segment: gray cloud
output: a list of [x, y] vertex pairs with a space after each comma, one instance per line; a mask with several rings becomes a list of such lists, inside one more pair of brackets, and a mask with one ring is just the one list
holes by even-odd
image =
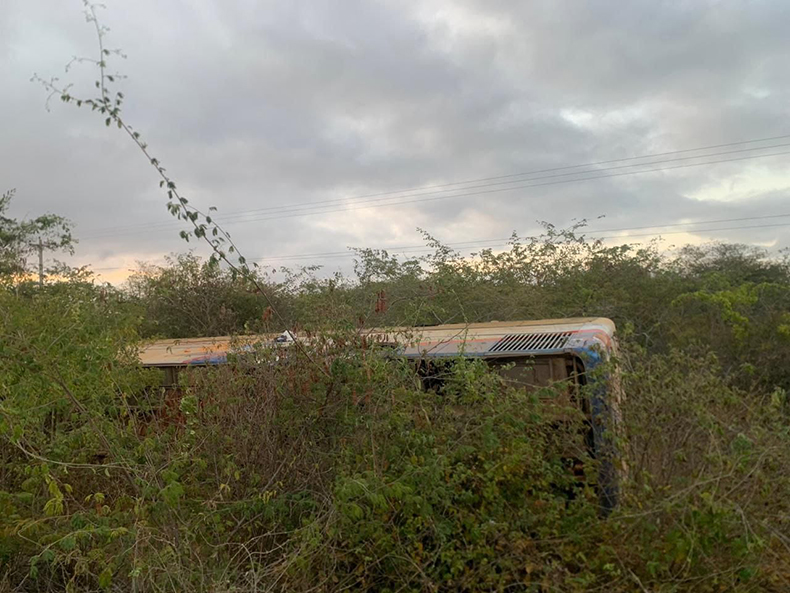
[[[194, 203], [220, 206], [220, 218], [237, 212], [388, 191], [783, 134], [788, 101], [788, 5], [783, 2], [534, 2], [463, 0], [310, 2], [194, 1], [156, 2], [110, 2], [101, 16], [111, 28], [109, 45], [122, 48], [129, 58], [113, 64], [129, 76], [119, 84], [127, 96], [126, 114]], [[76, 0], [6, 0], [0, 7], [0, 75], [6, 83], [0, 99], [4, 122], [0, 145], [1, 186], [18, 188], [16, 215], [51, 210], [73, 218], [83, 239], [75, 261], [106, 268], [184, 248], [168, 219], [153, 170], [118, 131], [105, 128], [98, 117], [55, 102], [47, 114], [42, 90], [27, 81], [32, 73], [63, 75], [63, 66], [72, 56], [93, 53], [95, 41]], [[303, 217], [235, 222], [228, 227], [250, 256], [337, 251], [348, 245], [409, 245], [419, 241], [414, 227], [427, 228], [445, 241], [462, 241], [535, 231], [537, 219], [565, 225], [574, 218], [607, 216], [590, 227], [611, 228], [784, 213], [788, 195], [787, 156], [678, 170]], [[787, 246], [790, 231], [781, 228], [700, 233], [697, 237]], [[76, 88], [90, 95], [92, 74], [84, 63], [67, 74]]]

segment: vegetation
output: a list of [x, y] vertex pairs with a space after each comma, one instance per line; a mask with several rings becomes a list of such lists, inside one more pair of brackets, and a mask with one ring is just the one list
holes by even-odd
[[[135, 348], [142, 336], [182, 336], [282, 329], [251, 285], [220, 266], [185, 254], [161, 268], [145, 267], [120, 290], [76, 278], [0, 293], [0, 386], [0, 586], [9, 590], [262, 591], [459, 591], [785, 591], [790, 583], [790, 437], [784, 360], [790, 352], [787, 312], [790, 283], [788, 263], [743, 246], [723, 245], [687, 248], [668, 258], [651, 248], [610, 247], [549, 226], [541, 239], [515, 240], [507, 251], [466, 259], [437, 244], [432, 254], [403, 263], [382, 252], [358, 251], [355, 278], [321, 279], [305, 270], [277, 284], [260, 277], [290, 327], [331, 332], [335, 339], [278, 357], [262, 349], [254, 366], [244, 360], [183, 375], [179, 394], [159, 389], [160, 376], [137, 366]], [[413, 366], [384, 356], [357, 338], [358, 326], [555, 317], [607, 314], [620, 326], [624, 391], [625, 451], [630, 469], [621, 506], [608, 518], [601, 517], [594, 487], [595, 463], [575, 440], [577, 416], [559, 428], [540, 397], [509, 387], [483, 364], [459, 359], [441, 389], [423, 391]], [[569, 446], [584, 460], [588, 479], [580, 483], [565, 463]]]
[[[70, 221], [57, 215], [45, 214], [32, 220], [20, 221], [6, 217], [6, 213], [15, 194], [15, 190], [8, 190], [0, 196], [0, 280], [7, 285], [38, 273], [40, 283], [46, 275], [63, 273], [63, 266], [57, 262], [44, 268], [44, 253], [54, 251], [61, 251], [73, 254], [75, 241], [72, 236]], [[35, 255], [35, 261], [31, 263], [30, 258]]]
[[[210, 260], [178, 254], [163, 267], [144, 266], [121, 288], [98, 285], [85, 270], [68, 270], [47, 282], [33, 283], [23, 263], [31, 243], [21, 222], [0, 218], [0, 591], [512, 591], [717, 592], [786, 591], [790, 586], [790, 414], [786, 394], [790, 384], [790, 263], [738, 244], [688, 247], [669, 257], [650, 247], [610, 247], [583, 237], [583, 225], [563, 230], [548, 225], [540, 238], [513, 238], [508, 249], [465, 258], [425, 235], [431, 254], [405, 261], [378, 250], [357, 250], [354, 276], [324, 279], [305, 268], [276, 281], [248, 263], [212, 216], [193, 207], [121, 112], [125, 96], [113, 91], [107, 61], [119, 52], [106, 49], [94, 5], [85, 4], [98, 38], [96, 96], [79, 97], [54, 79], [40, 82], [62, 101], [95, 111], [134, 141], [158, 176], [171, 213], [190, 227], [181, 237], [208, 245]], [[603, 518], [595, 490], [596, 463], [578, 440], [584, 417], [570, 409], [558, 424], [550, 387], [538, 394], [514, 388], [481, 362], [459, 359], [449, 366], [442, 386], [425, 391], [414, 367], [359, 339], [359, 327], [581, 316], [610, 316], [619, 326], [624, 393], [622, 453], [630, 468], [619, 509]], [[309, 345], [232, 360], [228, 365], [183, 373], [178, 390], [161, 389], [158, 374], [139, 367], [136, 350], [146, 338], [279, 331], [288, 328], [320, 336]], [[584, 464], [582, 481], [566, 463], [570, 453]], [[69, 248], [66, 221], [53, 218], [65, 241], [52, 246]]]

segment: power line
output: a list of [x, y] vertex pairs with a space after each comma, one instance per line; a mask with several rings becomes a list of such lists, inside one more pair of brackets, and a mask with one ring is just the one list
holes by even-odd
[[[450, 192], [484, 188], [517, 183], [521, 181], [534, 181], [566, 177], [584, 174], [618, 170], [628, 168], [638, 167], [704, 158], [769, 149], [788, 147], [790, 143], [784, 143], [764, 147], [743, 149], [668, 159], [643, 163], [630, 164], [587, 171], [578, 171], [533, 177], [529, 179], [510, 181], [502, 181], [469, 186], [461, 188], [453, 188], [434, 191], [416, 193], [398, 197], [388, 197], [365, 200], [358, 200], [350, 204], [384, 202], [406, 198], [428, 196]], [[275, 213], [308, 211], [315, 208], [311, 205], [285, 205], [253, 210], [221, 219], [221, 222], [231, 222], [240, 217], [252, 213], [268, 211], [275, 211]], [[343, 199], [326, 201], [347, 204], [349, 200]]]
[[[739, 157], [692, 163], [632, 171], [566, 179], [537, 183], [529, 183], [521, 185], [448, 195], [435, 196], [431, 193], [414, 194], [414, 199], [403, 200], [411, 196], [403, 196], [396, 198], [384, 198], [393, 202], [369, 204], [380, 200], [357, 201], [349, 207], [333, 208], [310, 211], [294, 208], [283, 210], [283, 214], [279, 214], [222, 223], [226, 226], [234, 224], [265, 221], [320, 214], [329, 214], [338, 212], [434, 201], [453, 198], [477, 196], [529, 188], [555, 185], [600, 179], [618, 177], [724, 163], [787, 155], [790, 151], [763, 154], [755, 154]], [[708, 158], [712, 156], [746, 152], [759, 149], [744, 149], [735, 151], [689, 157], [614, 167], [592, 171], [579, 172], [574, 174], [598, 173], [630, 167], [660, 164], [698, 158]], [[90, 236], [85, 239], [131, 234], [148, 233], [151, 227], [141, 231], [124, 233], [118, 232], [110, 234]], [[489, 187], [496, 184], [485, 184], [466, 188], [458, 188], [462, 190]], [[763, 147], [767, 149], [790, 146], [789, 143]], [[534, 181], [542, 178], [535, 178], [527, 181]]]
[[[272, 211], [278, 213], [311, 210], [317, 206], [313, 204], [321, 204], [338, 203], [347, 204], [352, 200], [351, 205], [358, 203], [371, 203], [398, 200], [405, 198], [427, 196], [450, 192], [491, 187], [516, 183], [524, 181], [533, 181], [623, 169], [712, 157], [761, 150], [765, 150], [790, 146], [790, 142], [767, 146], [757, 147], [682, 157], [642, 163], [629, 164], [586, 171], [575, 171], [509, 181], [498, 181], [458, 188], [441, 189], [436, 191], [423, 191], [403, 196], [396, 196], [362, 200], [361, 198], [340, 198], [311, 203], [276, 206], [239, 212], [222, 218], [220, 222], [226, 222], [255, 213], [268, 212]], [[530, 173], [525, 173], [502, 176], [498, 178], [521, 176], [544, 172], [578, 168], [587, 165], [577, 165], [573, 166], [541, 170]], [[449, 185], [469, 184], [473, 182], [457, 182]], [[630, 161], [636, 158], [648, 158], [646, 157], [632, 157], [622, 161]], [[392, 193], [407, 193], [404, 190]]]
[[[764, 225], [751, 225], [706, 229], [689, 229], [685, 230], [650, 233], [596, 237], [597, 240], [618, 239], [626, 239], [644, 237], [654, 237], [666, 235], [750, 229], [782, 227], [790, 226], [790, 222]], [[281, 256], [273, 256], [257, 258], [253, 261], [274, 261], [319, 258], [334, 256], [341, 257], [355, 257], [357, 253], [343, 252], [331, 252], [299, 255]], [[507, 239], [496, 239], [442, 244], [451, 247], [459, 247], [463, 249], [471, 247], [481, 247], [489, 244], [498, 243], [492, 247], [506, 246], [510, 244]], [[391, 253], [410, 253], [418, 251], [432, 252], [433, 250], [422, 245], [409, 246], [379, 249]], [[611, 232], [619, 230], [631, 230], [629, 229], [610, 229], [591, 232]], [[758, 218], [777, 218], [781, 216], [767, 216]], [[634, 227], [635, 229], [656, 227]], [[751, 218], [745, 218], [741, 220], [748, 220]], [[668, 227], [677, 225], [664, 225]], [[695, 224], [704, 224], [700, 222]]]
[[[784, 147], [790, 146], [790, 143], [729, 151], [642, 163], [624, 165], [589, 171], [581, 171], [536, 177], [529, 179], [491, 183], [443, 190], [365, 200], [358, 199], [352, 203], [347, 199], [328, 200], [315, 203], [337, 203], [342, 207], [317, 206], [323, 210], [314, 210], [317, 207], [309, 204], [286, 205], [239, 212], [216, 220], [223, 225], [291, 217], [278, 215], [290, 213], [318, 214], [357, 209], [346, 207], [360, 204], [379, 203], [383, 206], [412, 202], [404, 202], [404, 198], [421, 198], [451, 191], [455, 192], [486, 188], [525, 181], [533, 182], [539, 180], [595, 173], [681, 161]], [[107, 231], [103, 234], [83, 237], [87, 239], [123, 234], [131, 234], [146, 233], [154, 229], [176, 228], [178, 226], [168, 221], [147, 225], [139, 231]], [[271, 211], [276, 215], [247, 219], [243, 218], [251, 214], [258, 213]], [[536, 184], [531, 184], [526, 186], [504, 187], [503, 191], [532, 186]], [[466, 196], [475, 194], [466, 193], [447, 196], [448, 198]], [[695, 165], [710, 164], [727, 161], [720, 160], [694, 164]], [[759, 158], [767, 155], [751, 155], [750, 158]], [[651, 171], [635, 171], [634, 174]]]
[[[326, 204], [347, 203], [380, 196], [393, 196], [383, 200], [398, 199], [397, 195], [440, 188], [452, 188], [440, 190], [444, 192], [451, 191], [462, 191], [490, 185], [498, 185], [522, 181], [516, 177], [591, 167], [614, 163], [619, 163], [707, 150], [765, 142], [790, 138], [790, 134], [766, 138], [761, 138], [658, 153], [572, 165], [539, 169], [506, 175], [501, 175], [407, 189], [350, 197], [321, 200], [299, 204], [276, 206], [228, 213], [223, 220], [227, 222], [233, 219], [255, 213], [282, 211], [291, 211], [297, 209], [309, 209]], [[788, 145], [782, 144], [774, 146], [753, 147], [744, 149], [665, 160], [660, 162], [668, 162], [723, 155], [756, 150], [764, 150]], [[174, 226], [171, 224], [158, 222], [156, 223], [111, 227], [95, 230], [110, 232], [141, 228], [146, 231], [163, 225]], [[515, 179], [481, 186], [467, 187], [456, 187], [479, 182], [494, 181], [504, 179]], [[611, 170], [616, 168], [637, 167], [657, 163], [637, 163], [614, 168], [610, 167], [603, 170]], [[564, 176], [590, 173], [595, 171], [578, 171], [559, 175]], [[438, 192], [414, 195], [429, 195]], [[550, 175], [539, 179], [554, 177]]]
[[[746, 217], [690, 222], [676, 223], [661, 225], [652, 225], [635, 227], [602, 229], [598, 230], [588, 231], [592, 233], [617, 232], [635, 230], [662, 228], [681, 226], [688, 226], [700, 224], [713, 224], [754, 220], [781, 218], [790, 217], [790, 212], [784, 214], [766, 215]], [[692, 228], [690, 232], [695, 231]]]
[[[778, 223], [763, 225], [745, 225], [708, 229], [688, 229], [676, 231], [665, 231], [650, 233], [597, 237], [598, 240], [617, 239], [626, 239], [690, 233], [696, 233], [752, 229], [787, 227], [790, 223]], [[714, 220], [624, 228], [604, 229], [586, 231], [581, 235], [655, 228], [668, 228], [683, 226], [764, 219], [790, 217], [789, 213], [784, 214]], [[324, 252], [252, 258], [252, 261], [260, 262], [308, 259], [324, 259], [329, 258], [344, 259], [358, 255], [347, 251]], [[461, 242], [444, 243], [445, 246], [463, 249], [488, 245], [491, 248], [508, 246], [508, 239], [497, 239], [484, 239]], [[392, 253], [407, 253], [411, 254], [430, 253], [434, 250], [423, 245], [412, 245], [410, 246], [388, 247], [376, 250]], [[125, 269], [125, 266], [115, 267], [97, 268], [93, 271], [109, 271]]]
[[777, 156], [788, 155], [790, 151], [760, 155], [751, 155], [743, 157], [716, 160], [700, 163], [690, 163], [681, 165], [602, 175], [596, 175], [585, 177], [547, 182], [527, 184], [523, 185], [442, 196], [437, 196], [392, 202], [384, 204], [364, 205], [359, 207], [341, 208], [312, 212], [301, 212], [294, 214], [288, 214], [280, 216], [272, 216], [248, 219], [229, 223], [234, 224], [250, 222], [257, 222], [319, 214], [324, 214], [373, 208], [377, 207], [429, 202], [454, 198], [487, 195], [520, 189], [558, 185], [593, 180], [626, 176], [645, 173], [666, 171], [693, 167]]

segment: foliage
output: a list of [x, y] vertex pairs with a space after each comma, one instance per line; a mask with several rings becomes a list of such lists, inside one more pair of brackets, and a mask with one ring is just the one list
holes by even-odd
[[[94, 7], [86, 1], [87, 19], [97, 29], [98, 55], [90, 62], [98, 68], [97, 94], [80, 97], [54, 80], [40, 82], [63, 102], [89, 108], [126, 133], [158, 173], [170, 213], [192, 226], [181, 237], [206, 241], [213, 253], [205, 264], [193, 256], [175, 256], [165, 267], [143, 267], [122, 291], [96, 286], [79, 270], [45, 290], [0, 292], [0, 589], [41, 591], [506, 591], [786, 591], [790, 586], [788, 373], [790, 275], [787, 263], [739, 244], [688, 247], [669, 257], [650, 247], [608, 247], [583, 235], [584, 223], [562, 230], [547, 224], [540, 238], [513, 237], [507, 250], [464, 257], [425, 234], [431, 254], [402, 261], [381, 250], [358, 249], [354, 278], [320, 278], [311, 268], [289, 273], [277, 285], [248, 263], [211, 215], [191, 205], [122, 114], [124, 95], [113, 90], [105, 38]], [[359, 339], [358, 327], [577, 316], [609, 316], [619, 325], [625, 399], [620, 447], [630, 467], [619, 509], [608, 517], [601, 516], [595, 488], [596, 464], [583, 444], [588, 422], [576, 408], [557, 410], [557, 386], [531, 393], [508, 385], [491, 367], [461, 358], [448, 365], [441, 384], [425, 390], [418, 369]], [[179, 387], [164, 389], [135, 362], [139, 337], [282, 330], [290, 326], [318, 336], [309, 346], [260, 348], [223, 366], [182, 373]], [[16, 221], [2, 219], [5, 262], [16, 262]], [[9, 263], [2, 274], [20, 273]]]
[[266, 326], [268, 310], [253, 284], [212, 262], [203, 262], [192, 254], [182, 254], [169, 258], [166, 266], [141, 266], [127, 281], [126, 291], [131, 301], [139, 305], [144, 320], [140, 329], [143, 336], [161, 335], [175, 338], [205, 336], [232, 335], [263, 330]]
[[[45, 214], [31, 220], [20, 221], [5, 216], [15, 192], [14, 190], [9, 190], [0, 197], [0, 280], [7, 284], [24, 280], [33, 270], [29, 261], [30, 256], [39, 252], [62, 251], [73, 254], [75, 241], [71, 233], [71, 223], [63, 217], [51, 214]], [[35, 261], [36, 269], [39, 261]], [[52, 267], [46, 272], [52, 272]]]
[[245, 283], [253, 286], [258, 294], [266, 301], [271, 314], [282, 323], [283, 319], [265, 285], [258, 278], [258, 264], [248, 262], [228, 232], [217, 222], [214, 213], [218, 209], [212, 205], [205, 211], [190, 203], [178, 188], [175, 182], [159, 159], [154, 156], [139, 132], [126, 119], [123, 111], [125, 99], [123, 92], [114, 90], [116, 83], [126, 77], [119, 73], [110, 73], [110, 59], [126, 56], [118, 49], [109, 49], [106, 45], [106, 37], [110, 29], [99, 21], [98, 10], [105, 7], [87, 0], [83, 0], [85, 20], [94, 28], [97, 43], [95, 57], [73, 57], [66, 67], [66, 72], [74, 64], [89, 64], [94, 67], [97, 78], [94, 84], [96, 91], [91, 90], [89, 94], [78, 94], [72, 84], [62, 85], [56, 76], [46, 80], [35, 74], [31, 80], [39, 82], [49, 94], [47, 104], [52, 97], [57, 97], [64, 103], [80, 108], [89, 108], [103, 119], [107, 127], [113, 126], [121, 130], [137, 148], [156, 173], [160, 188], [167, 197], [166, 207], [169, 214], [187, 225], [187, 230], [181, 230], [179, 236], [188, 243], [193, 239], [209, 247], [211, 251], [209, 262], [211, 268], [223, 262], [230, 270], [233, 278], [241, 277]]
[[126, 445], [130, 412], [125, 394], [137, 392], [146, 385], [129, 342], [136, 338], [135, 321], [105, 291], [86, 283], [56, 285], [24, 295], [0, 292], [0, 361], [0, 437], [3, 441], [0, 498], [4, 510], [0, 538], [0, 561], [7, 570], [17, 570], [21, 560], [29, 577], [36, 576], [40, 559], [57, 573], [63, 569], [76, 577], [90, 568], [81, 552], [92, 555], [92, 565], [107, 564], [117, 548], [116, 538], [126, 527], [118, 527], [99, 504], [108, 495], [127, 491], [128, 483], [120, 484], [119, 478], [132, 479]]
[[767, 253], [747, 246], [711, 244], [686, 248], [673, 255], [661, 255], [655, 247], [609, 246], [585, 238], [583, 223], [566, 230], [547, 225], [542, 236], [529, 238], [512, 237], [509, 248], [498, 253], [488, 249], [469, 259], [427, 237], [432, 253], [402, 261], [381, 250], [358, 249], [354, 278], [319, 278], [316, 268], [288, 272], [279, 284], [260, 276], [283, 319], [275, 319], [255, 288], [226, 271], [189, 255], [171, 259], [168, 266], [140, 271], [131, 278], [127, 293], [145, 305], [144, 335], [183, 337], [285, 330], [286, 326], [318, 329], [405, 325], [606, 315], [629, 332], [632, 340], [652, 351], [665, 352], [672, 346], [688, 348], [700, 345], [715, 352], [724, 371], [743, 388], [757, 382], [761, 387], [790, 389], [790, 375], [784, 362], [790, 354], [790, 270], [786, 261], [773, 259]]
[[[718, 245], [704, 250], [709, 266], [690, 269], [681, 254], [662, 258], [653, 250], [612, 249], [551, 227], [542, 241], [517, 241], [509, 251], [466, 260], [445, 249], [403, 264], [382, 253], [360, 251], [357, 278], [321, 280], [307, 272], [273, 287], [283, 311], [296, 324], [325, 330], [308, 351], [260, 349], [221, 367], [182, 374], [179, 390], [164, 390], [133, 362], [138, 334], [200, 331], [200, 325], [179, 325], [202, 306], [215, 315], [223, 305], [235, 315], [213, 321], [232, 331], [259, 317], [265, 304], [238, 279], [189, 255], [172, 259], [170, 266], [139, 274], [125, 292], [94, 286], [84, 276], [37, 291], [2, 293], [0, 507], [0, 582], [25, 590], [247, 591], [339, 590], [726, 591], [783, 591], [790, 580], [790, 535], [787, 378], [778, 362], [788, 346], [782, 325], [789, 282], [783, 264], [755, 254], [739, 271], [718, 267]], [[584, 417], [571, 410], [558, 425], [550, 392], [528, 393], [508, 386], [487, 365], [459, 359], [438, 389], [425, 391], [415, 368], [358, 339], [356, 326], [450, 319], [470, 320], [595, 313], [599, 309], [619, 320], [625, 404], [623, 444], [630, 469], [620, 508], [607, 519], [600, 516], [594, 487], [596, 470], [583, 445]], [[583, 461], [585, 480], [571, 470], [571, 460]], [[754, 253], [731, 245], [725, 253]]]

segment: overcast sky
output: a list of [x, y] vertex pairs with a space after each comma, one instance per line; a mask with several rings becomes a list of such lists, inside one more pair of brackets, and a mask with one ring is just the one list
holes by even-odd
[[[106, 43], [127, 55], [110, 66], [128, 76], [117, 88], [126, 94], [125, 119], [139, 130], [190, 201], [204, 207], [214, 205], [248, 258], [338, 252], [349, 246], [398, 247], [421, 244], [417, 226], [450, 243], [505, 238], [512, 232], [535, 233], [539, 219], [563, 226], [578, 218], [589, 218], [591, 231], [758, 217], [751, 220], [602, 233], [620, 242], [650, 240], [642, 235], [663, 230], [667, 244], [716, 240], [746, 242], [777, 250], [790, 245], [790, 155], [744, 158], [790, 151], [790, 138], [498, 179], [489, 178], [554, 168], [789, 135], [790, 2], [618, 1], [390, 0], [281, 1], [243, 0], [106, 0], [100, 18], [111, 28]], [[96, 39], [78, 0], [0, 0], [0, 189], [17, 188], [12, 214], [22, 217], [54, 212], [73, 219], [80, 242], [74, 263], [90, 263], [107, 278], [118, 280], [138, 260], [161, 261], [163, 254], [187, 249], [167, 211], [154, 169], [119, 130], [105, 127], [100, 116], [54, 101], [45, 109], [46, 92], [29, 80], [34, 73], [74, 83], [73, 94], [93, 96], [94, 73], [87, 63], [63, 71], [72, 56], [96, 56]], [[348, 264], [348, 259], [317, 258], [270, 261], [279, 264], [322, 263], [332, 270]], [[647, 168], [669, 168], [662, 172], [622, 175]], [[479, 180], [440, 188], [413, 189], [470, 180]], [[691, 228], [726, 228], [716, 232], [691, 232]], [[687, 165], [728, 159], [742, 159], [700, 166]], [[574, 180], [617, 173], [613, 178]]]

